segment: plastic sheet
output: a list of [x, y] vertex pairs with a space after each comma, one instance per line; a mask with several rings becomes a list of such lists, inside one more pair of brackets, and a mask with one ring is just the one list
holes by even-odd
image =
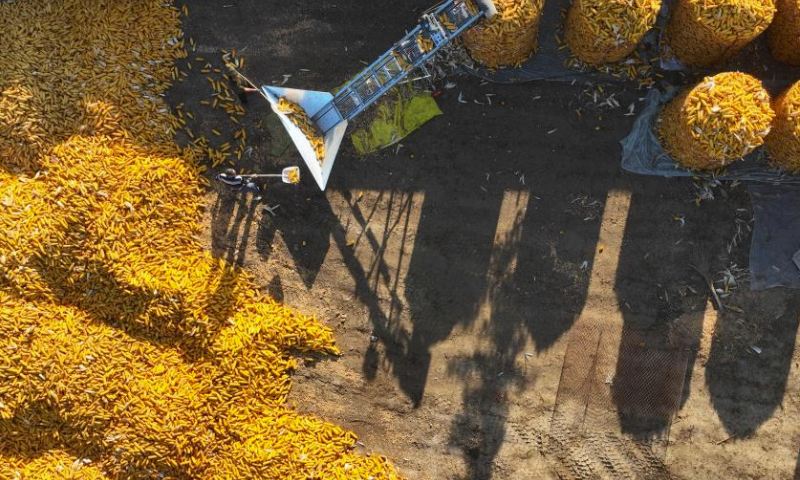
[[784, 287], [800, 289], [800, 186], [751, 185], [749, 188], [755, 216], [755, 227], [752, 240], [749, 265], [751, 276], [750, 288], [755, 291], [778, 287]]
[[667, 177], [691, 177], [714, 178], [720, 180], [733, 180], [762, 182], [774, 184], [800, 184], [800, 175], [790, 175], [780, 170], [769, 167], [765, 160], [765, 152], [762, 146], [741, 161], [734, 162], [720, 173], [698, 172], [683, 168], [662, 148], [655, 130], [655, 126], [661, 107], [676, 95], [675, 89], [662, 94], [658, 89], [651, 89], [647, 94], [644, 108], [634, 123], [631, 133], [622, 142], [622, 168], [630, 173]]
[[428, 92], [413, 95], [410, 99], [405, 99], [400, 96], [383, 101], [378, 105], [375, 115], [368, 124], [353, 131], [351, 138], [354, 147], [359, 155], [364, 155], [392, 145], [401, 140], [431, 119], [442, 114], [436, 102]]

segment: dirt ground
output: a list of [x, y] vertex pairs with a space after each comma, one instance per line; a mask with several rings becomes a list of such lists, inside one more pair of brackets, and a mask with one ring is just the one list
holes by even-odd
[[[213, 254], [245, 266], [269, 294], [306, 313], [317, 315], [334, 328], [343, 356], [306, 363], [296, 373], [292, 400], [299, 410], [318, 415], [358, 432], [364, 451], [388, 455], [408, 479], [653, 478], [800, 478], [796, 465], [800, 440], [800, 359], [795, 351], [800, 295], [788, 290], [749, 293], [745, 277], [724, 304], [735, 307], [719, 316], [710, 303], [707, 285], [691, 264], [717, 278], [733, 264], [746, 269], [752, 213], [744, 186], [714, 189], [716, 199], [696, 204], [692, 181], [634, 176], [620, 171], [620, 143], [634, 122], [624, 106], [639, 105], [645, 93], [628, 84], [606, 85], [601, 95], [615, 94], [623, 109], [597, 108], [591, 98], [596, 85], [538, 82], [512, 86], [488, 84], [464, 75], [451, 79], [458, 85], [437, 98], [444, 113], [401, 142], [402, 147], [360, 160], [346, 141], [324, 195], [308, 175], [300, 187], [272, 185], [260, 201], [209, 191], [204, 240]], [[246, 60], [245, 73], [262, 83], [321, 90], [334, 88], [402, 36], [428, 4], [419, 1], [299, 0], [279, 3], [250, 0], [191, 2], [185, 31], [197, 43], [197, 53], [218, 64], [220, 49], [236, 48]], [[243, 166], [263, 172], [302, 162], [292, 148], [279, 157], [268, 155], [273, 143], [263, 127], [269, 111], [265, 103], [252, 98], [246, 122], [253, 150]], [[171, 102], [197, 103], [205, 94], [203, 77], [193, 74], [170, 92]], [[211, 128], [224, 128], [218, 117], [202, 114], [197, 130], [211, 137]], [[281, 204], [273, 216], [261, 208]]]

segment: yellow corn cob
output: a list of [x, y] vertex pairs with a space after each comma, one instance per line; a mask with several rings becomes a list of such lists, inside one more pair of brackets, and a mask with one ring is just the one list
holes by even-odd
[[325, 157], [324, 137], [319, 133], [316, 128], [308, 117], [305, 111], [298, 105], [284, 98], [280, 98], [277, 107], [278, 111], [287, 115], [289, 119], [293, 123], [301, 130], [311, 143], [317, 157], [318, 161], [322, 162]]
[[430, 39], [426, 38], [420, 34], [417, 37], [417, 43], [419, 48], [421, 52], [426, 53], [432, 50], [435, 46], [434, 42]]

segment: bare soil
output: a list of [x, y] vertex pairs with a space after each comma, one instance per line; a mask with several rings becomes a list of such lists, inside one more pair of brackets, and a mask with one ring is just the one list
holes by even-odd
[[[737, 222], [747, 224], [753, 216], [745, 187], [715, 189], [716, 200], [696, 203], [692, 181], [633, 176], [620, 171], [620, 143], [635, 118], [623, 115], [631, 102], [639, 108], [644, 93], [627, 84], [605, 85], [603, 95], [614, 93], [622, 109], [598, 108], [591, 99], [596, 86], [566, 83], [486, 84], [464, 75], [438, 99], [444, 114], [401, 142], [403, 146], [360, 160], [348, 146], [341, 152], [326, 193], [319, 192], [309, 175], [299, 187], [270, 184], [260, 201], [210, 190], [204, 240], [213, 254], [246, 267], [269, 294], [306, 313], [317, 315], [335, 330], [343, 356], [305, 363], [296, 373], [292, 398], [299, 410], [323, 417], [358, 432], [364, 450], [389, 456], [409, 479], [650, 478], [794, 478], [800, 441], [800, 359], [795, 351], [800, 295], [790, 291], [748, 292], [744, 282], [723, 303], [735, 308], [718, 315], [710, 303], [707, 283], [689, 264], [709, 271], [713, 279], [732, 264], [747, 267], [749, 235], [733, 246]], [[263, 83], [319, 90], [334, 88], [398, 39], [428, 5], [418, 2], [311, 1], [269, 2], [224, 0], [220, 2], [191, 2], [185, 32], [196, 40], [198, 53], [218, 64], [220, 49], [236, 48], [246, 59], [246, 75]], [[293, 150], [271, 157], [272, 141], [263, 127], [270, 109], [254, 97], [246, 121], [253, 151], [240, 166], [263, 172], [302, 162]], [[170, 101], [194, 104], [204, 97], [202, 76], [194, 74], [170, 92]], [[198, 132], [226, 127], [215, 114], [201, 115]], [[281, 204], [273, 216], [261, 208]]]

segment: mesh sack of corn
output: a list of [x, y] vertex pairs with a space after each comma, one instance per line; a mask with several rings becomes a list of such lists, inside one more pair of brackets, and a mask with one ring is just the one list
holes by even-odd
[[771, 130], [765, 141], [766, 148], [772, 165], [783, 168], [792, 173], [800, 173], [800, 82], [797, 82], [778, 97], [773, 103], [773, 107], [776, 114]]
[[591, 65], [600, 65], [621, 60], [631, 54], [644, 36], [654, 25], [661, 4], [661, 0], [575, 0], [570, 9], [566, 20], [565, 35], [566, 41], [572, 53], [584, 62]]
[[482, 22], [465, 32], [462, 37], [465, 46], [473, 59], [490, 69], [494, 69], [502, 67], [518, 67], [524, 62], [536, 51], [538, 44], [539, 23], [543, 10], [544, 0], [493, 0], [497, 10], [497, 14], [492, 20]]
[[658, 120], [658, 132], [665, 150], [683, 167], [695, 170], [712, 170], [723, 167], [748, 154], [763, 143], [770, 130], [770, 124], [775, 114], [771, 108], [769, 95], [757, 79], [739, 72], [725, 72], [706, 78], [693, 88], [684, 92], [671, 101], [663, 110]]
[[737, 53], [746, 45], [766, 30], [772, 21], [776, 11], [775, 0], [679, 0], [674, 12], [667, 27], [667, 43], [672, 53], [682, 62], [688, 65], [698, 67], [709, 67], [724, 61]]
[[777, 13], [771, 26], [767, 31], [767, 36], [768, 44], [773, 55], [777, 59], [783, 62], [793, 65], [800, 66], [800, 0], [777, 0]]

